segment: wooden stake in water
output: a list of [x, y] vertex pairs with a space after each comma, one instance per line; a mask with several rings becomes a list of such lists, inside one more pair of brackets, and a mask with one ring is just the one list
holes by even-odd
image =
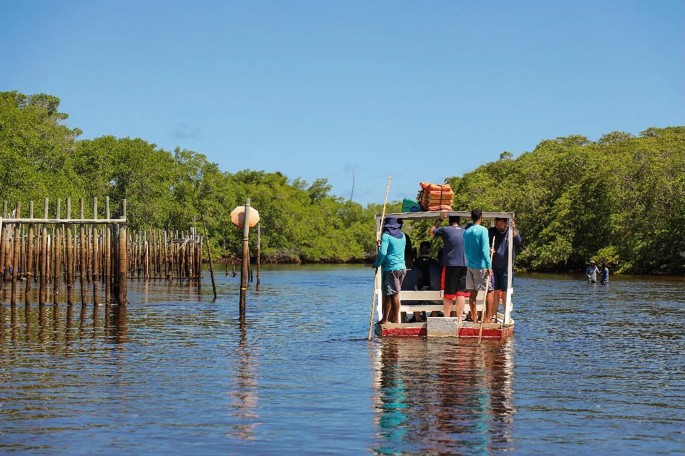
[[239, 311], [241, 319], [245, 317], [245, 296], [247, 288], [248, 271], [250, 259], [249, 252], [249, 219], [250, 199], [247, 197], [244, 211], [243, 226], [243, 240], [242, 261], [241, 278]]
[[212, 260], [210, 243], [205, 221], [204, 216], [202, 216], [202, 220], [204, 231], [205, 237], [207, 240], [208, 264], [209, 264], [210, 274], [212, 285], [214, 300], [216, 300], [217, 296], [216, 287], [214, 278], [214, 274]]

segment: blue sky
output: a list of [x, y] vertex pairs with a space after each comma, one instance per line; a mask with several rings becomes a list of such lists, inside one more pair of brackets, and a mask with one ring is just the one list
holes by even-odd
[[416, 196], [419, 181], [442, 183], [446, 177], [462, 175], [508, 151], [516, 156], [533, 149], [542, 140], [577, 134], [596, 140], [608, 132], [621, 131], [637, 135], [648, 127], [685, 126], [685, 0], [476, 1], [94, 1], [0, 0], [1, 22], [0, 90], [16, 90], [26, 94], [47, 93], [59, 97], [70, 127], [81, 128], [84, 139], [105, 135], [139, 137], [171, 152], [176, 146], [204, 154], [224, 171], [235, 172], [244, 169], [275, 171], [310, 182], [327, 177], [336, 195], [363, 203], [383, 201], [388, 175], [393, 174], [390, 200]]

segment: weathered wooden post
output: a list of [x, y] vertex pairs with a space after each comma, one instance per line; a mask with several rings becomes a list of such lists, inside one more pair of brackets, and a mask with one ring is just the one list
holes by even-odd
[[[10, 241], [10, 226], [6, 224], [3, 232], [4, 240], [2, 244], [0, 253], [1, 259], [1, 263], [2, 271], [0, 271], [2, 275], [2, 279], [0, 283], [9, 281], [11, 278], [9, 274], [9, 267], [11, 264], [11, 253], [12, 247]], [[8, 213], [7, 201], [3, 201], [3, 217], [7, 219]]]
[[[27, 246], [28, 250], [27, 255], [27, 262], [26, 281], [24, 293], [25, 295], [25, 303], [27, 306], [30, 302], [30, 296], [32, 277], [34, 266], [33, 262], [34, 248], [33, 230], [34, 226], [33, 223], [29, 223], [28, 230], [28, 239]], [[34, 218], [34, 205], [33, 201], [30, 201], [29, 206], [29, 218], [32, 219]]]
[[[16, 306], [17, 290], [18, 263], [20, 244], [20, 231], [17, 229], [19, 224], [15, 223], [13, 225], [13, 246], [12, 263], [11, 286], [11, 305]], [[16, 202], [16, 209], [14, 218], [21, 218], [21, 202]]]
[[[118, 270], [119, 272], [118, 303], [122, 306], [127, 304], [127, 230], [126, 223], [121, 223], [119, 226], [119, 234], [118, 238], [119, 244], [119, 259]], [[126, 219], [126, 199], [123, 199], [121, 205], [121, 219]]]
[[[41, 306], [45, 305], [47, 293], [48, 257], [48, 238], [47, 225], [44, 224], [41, 233], [40, 254], [39, 258], [40, 264], [39, 266], [40, 270], [39, 293], [39, 305]], [[47, 221], [49, 217], [49, 200], [45, 197], [44, 202], [43, 218]]]
[[250, 199], [247, 197], [245, 206], [239, 206], [231, 212], [231, 220], [233, 224], [243, 229], [243, 242], [242, 263], [241, 274], [240, 297], [240, 316], [243, 320], [245, 316], [245, 294], [246, 294], [250, 260], [249, 245], [249, 228], [256, 226], [259, 222], [259, 215], [258, 211], [250, 207]]
[[207, 239], [207, 244], [208, 260], [212, 285], [214, 300], [216, 300], [217, 296], [216, 287], [214, 277], [214, 273], [211, 254], [211, 249], [210, 242], [204, 216], [202, 216], [202, 223], [203, 225], [205, 238]]
[[[79, 259], [79, 271], [81, 291], [81, 299], [82, 305], [86, 305], [87, 301], [86, 271], [87, 265], [86, 244], [85, 225], [81, 222], [79, 232], [80, 230]], [[83, 198], [79, 198], [80, 206], [80, 219], [84, 221], [84, 202]]]
[[73, 267], [74, 263], [74, 256], [73, 239], [71, 227], [69, 223], [71, 215], [71, 199], [67, 197], [66, 204], [66, 218], [67, 222], [66, 229], [66, 276], [65, 278], [67, 290], [67, 303], [70, 307], [73, 303], [74, 295], [73, 287], [74, 279]]
[[[105, 305], [109, 304], [111, 299], [111, 291], [112, 271], [111, 256], [112, 226], [111, 223], [106, 226], [105, 235], [106, 237], [104, 245], [105, 253]], [[110, 212], [109, 197], [106, 197], [106, 216], [107, 220], [110, 220]]]
[[[95, 308], [97, 308], [99, 301], [98, 293], [99, 257], [98, 239], [97, 224], [91, 228], [93, 241], [92, 250], [92, 272], [93, 294], [93, 300]], [[93, 220], [97, 220], [97, 198], [93, 197]]]
[[260, 277], [261, 255], [261, 224], [257, 224], [257, 254], [256, 259], [257, 269], [257, 273], [256, 288], [259, 289], [260, 283]]
[[42, 306], [45, 304], [46, 289], [47, 269], [48, 248], [47, 239], [48, 238], [46, 226], [43, 226], [41, 238], [40, 251], [40, 274], [39, 291], [38, 295], [39, 299], [39, 305]]
[[242, 261], [240, 293], [240, 305], [239, 312], [241, 317], [245, 316], [246, 305], [245, 298], [247, 286], [247, 277], [250, 259], [249, 250], [249, 217], [250, 201], [249, 197], [246, 201], [243, 222], [243, 238]]
[[[63, 227], [61, 224], [57, 224], [55, 230], [55, 237], [54, 241], [55, 247], [54, 261], [53, 278], [53, 304], [57, 307], [58, 302], [62, 264], [62, 247]], [[61, 199], [58, 198], [56, 204], [56, 220], [60, 220], [61, 216]]]

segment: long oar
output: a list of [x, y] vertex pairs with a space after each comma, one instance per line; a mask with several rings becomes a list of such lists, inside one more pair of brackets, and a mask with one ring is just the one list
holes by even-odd
[[[372, 340], [373, 317], [376, 298], [377, 293], [376, 284], [377, 276], [378, 272], [378, 268], [375, 268], [374, 275], [374, 289], [373, 296], [371, 304], [371, 308], [369, 321], [368, 340]], [[385, 198], [382, 211], [382, 216], [378, 228], [376, 232], [376, 237], [377, 249], [378, 251], [378, 243], [380, 240], [382, 227], [385, 216], [386, 207], [392, 178], [390, 174], [386, 188]]]
[[[481, 316], [481, 320], [479, 330], [478, 342], [480, 345], [482, 334], [483, 324], [487, 311], [487, 296], [491, 277], [489, 273], [487, 276], [485, 291], [484, 300], [483, 302], [484, 304], [483, 310]], [[492, 262], [494, 251], [495, 237], [493, 237], [491, 249], [490, 261], [492, 267]]]

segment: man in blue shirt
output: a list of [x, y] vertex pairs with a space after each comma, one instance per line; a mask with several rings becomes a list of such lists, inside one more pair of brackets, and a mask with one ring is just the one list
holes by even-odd
[[376, 268], [381, 267], [382, 275], [382, 290], [384, 298], [383, 303], [383, 317], [377, 324], [384, 324], [388, 322], [396, 323], [400, 305], [399, 294], [406, 273], [405, 256], [406, 237], [401, 230], [401, 226], [396, 217], [388, 216], [384, 221], [380, 243], [380, 248], [374, 266]]
[[450, 317], [454, 301], [456, 305], [457, 328], [460, 328], [465, 301], [465, 297], [469, 295], [466, 289], [466, 258], [464, 250], [464, 230], [460, 225], [460, 216], [449, 216], [449, 226], [440, 227], [442, 221], [447, 217], [447, 211], [442, 211], [439, 218], [429, 230], [429, 235], [443, 238], [443, 252], [442, 259], [443, 263], [442, 274], [443, 304], [443, 311], [444, 317]]
[[589, 265], [586, 270], [586, 276], [588, 280], [589, 283], [596, 283], [597, 281], [597, 274], [599, 273], [599, 269], [597, 268], [595, 260], [591, 260]]
[[[489, 254], [488, 235], [488, 230], [482, 226], [483, 217], [481, 210], [477, 209], [471, 210], [472, 226], [465, 231], [464, 236], [464, 244], [467, 263], [467, 270], [466, 287], [470, 292], [469, 303], [471, 311], [471, 317], [474, 322], [477, 322], [476, 301], [478, 291], [487, 289], [486, 283], [490, 278], [492, 265]], [[489, 306], [487, 303], [491, 297], [490, 291], [485, 299], [486, 303], [486, 307], [481, 318], [484, 318]]]
[[495, 218], [495, 226], [489, 229], [490, 246], [494, 242], [494, 251], [492, 259], [492, 269], [494, 281], [493, 287], [494, 293], [492, 301], [492, 305], [488, 308], [485, 321], [489, 321], [489, 317], [496, 316], [500, 300], [502, 301], [505, 309], [507, 305], [507, 299], [509, 276], [509, 229], [513, 229], [513, 239], [512, 256], [515, 256], [515, 249], [521, 242], [520, 234], [516, 228], [515, 221], [511, 219], [510, 228], [508, 227], [506, 218]]

